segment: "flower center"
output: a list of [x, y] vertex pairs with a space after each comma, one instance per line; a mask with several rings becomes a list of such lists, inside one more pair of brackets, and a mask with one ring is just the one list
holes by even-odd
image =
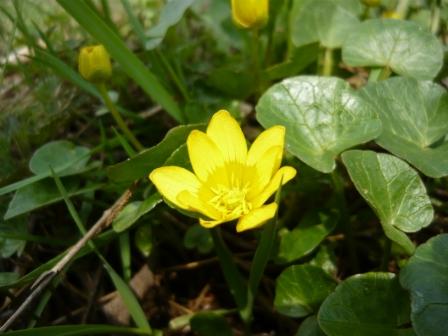
[[251, 210], [252, 206], [246, 199], [246, 195], [248, 191], [248, 188], [230, 188], [222, 186], [219, 186], [212, 189], [215, 195], [211, 200], [212, 205], [216, 207], [224, 216], [226, 218], [236, 218], [248, 213]]

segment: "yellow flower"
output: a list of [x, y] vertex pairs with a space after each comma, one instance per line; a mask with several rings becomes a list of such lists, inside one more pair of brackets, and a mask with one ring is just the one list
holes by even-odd
[[83, 47], [80, 52], [78, 62], [78, 69], [80, 73], [86, 80], [97, 83], [98, 82], [102, 82], [109, 79], [112, 73], [112, 69], [109, 55], [103, 45], [97, 45], [91, 46]]
[[244, 28], [258, 28], [262, 26], [266, 23], [268, 19], [269, 9], [269, 0], [231, 0], [232, 14], [233, 19], [236, 24]]
[[196, 213], [200, 219], [200, 224], [208, 229], [223, 223], [239, 219], [235, 230], [239, 232], [258, 227], [268, 220], [274, 217], [277, 210], [277, 203], [264, 204], [275, 192], [280, 186], [293, 178], [296, 174], [296, 169], [286, 166], [280, 168], [284, 147], [285, 128], [281, 126], [275, 126], [261, 132], [248, 151], [244, 135], [237, 121], [226, 110], [219, 110], [212, 118], [205, 133], [195, 129], [188, 135], [187, 146], [190, 160], [194, 173], [181, 167], [171, 166], [160, 167], [150, 173], [149, 178], [168, 202], [185, 211]]

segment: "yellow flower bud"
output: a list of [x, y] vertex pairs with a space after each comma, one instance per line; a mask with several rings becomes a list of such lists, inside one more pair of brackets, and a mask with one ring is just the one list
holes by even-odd
[[109, 79], [112, 73], [112, 69], [109, 55], [103, 45], [95, 45], [93, 46], [87, 46], [82, 48], [79, 54], [78, 65], [78, 69], [81, 75], [87, 80], [95, 83], [102, 82]]
[[380, 5], [381, 4], [381, 0], [362, 0], [363, 3], [367, 6], [372, 7], [376, 7]]
[[239, 26], [246, 28], [258, 28], [262, 26], [266, 23], [268, 19], [269, 9], [269, 0], [231, 0], [232, 12], [232, 16], [235, 23]]

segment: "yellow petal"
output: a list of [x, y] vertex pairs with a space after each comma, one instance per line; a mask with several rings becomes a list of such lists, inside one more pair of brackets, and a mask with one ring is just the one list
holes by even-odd
[[213, 141], [221, 151], [226, 162], [240, 162], [244, 163], [246, 161], [247, 151], [247, 144], [243, 133], [237, 121], [232, 117], [228, 111], [224, 110], [220, 110], [214, 114], [208, 126], [206, 133]]
[[221, 218], [221, 213], [214, 208], [214, 207], [203, 201], [195, 194], [189, 191], [185, 190], [178, 194], [177, 199], [177, 203], [182, 205], [185, 209], [194, 212], [202, 214], [206, 217], [213, 220], [217, 220]]
[[285, 131], [285, 127], [281, 126], [274, 126], [262, 132], [255, 140], [249, 150], [247, 160], [247, 165], [251, 166], [256, 164], [265, 154], [270, 148], [275, 147], [281, 147], [282, 152], [284, 147]]
[[[275, 146], [270, 148], [260, 157], [255, 165], [255, 170], [252, 169], [252, 177], [248, 176], [247, 180], [252, 179], [251, 187], [247, 196], [250, 200], [255, 197], [263, 191], [273, 176], [273, 174], [277, 171], [282, 159], [283, 152], [283, 148], [279, 146]], [[251, 173], [251, 169], [247, 169], [246, 172]]]
[[224, 164], [222, 153], [213, 141], [204, 133], [197, 130], [193, 130], [188, 137], [187, 141], [187, 145], [190, 161], [194, 171], [200, 181], [206, 182], [210, 176], [218, 167], [222, 167]]
[[201, 187], [201, 183], [193, 173], [183, 168], [175, 166], [166, 166], [155, 169], [149, 174], [149, 178], [156, 187], [162, 196], [175, 205], [183, 209], [187, 208], [178, 202], [177, 198], [180, 193], [186, 190], [194, 194], [198, 192]]
[[274, 217], [277, 210], [277, 205], [275, 202], [256, 209], [241, 217], [238, 222], [236, 228], [237, 232], [241, 232], [247, 230], [256, 228], [260, 226], [270, 219]]
[[284, 166], [277, 171], [269, 183], [263, 191], [251, 201], [254, 208], [257, 208], [264, 204], [280, 187], [280, 183], [283, 185], [295, 177], [296, 173], [296, 169], [288, 166]]

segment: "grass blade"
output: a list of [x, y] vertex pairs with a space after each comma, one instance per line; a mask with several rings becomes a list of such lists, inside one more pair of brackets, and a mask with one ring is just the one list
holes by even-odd
[[141, 62], [136, 55], [129, 50], [121, 38], [115, 34], [103, 20], [83, 1], [61, 0], [57, 0], [60, 5], [87, 31], [100, 43], [104, 45], [113, 58], [122, 66], [124, 70], [152, 99], [158, 103], [174, 118], [179, 122], [185, 121], [178, 105], [152, 72]]

